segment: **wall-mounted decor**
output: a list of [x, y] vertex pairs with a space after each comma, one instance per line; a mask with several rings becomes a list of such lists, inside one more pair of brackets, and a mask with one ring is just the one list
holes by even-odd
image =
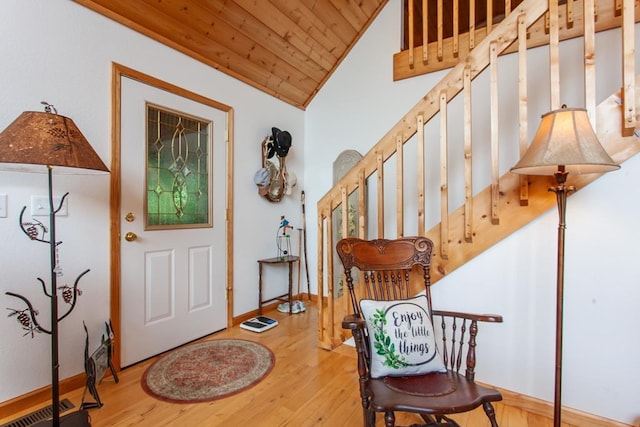
[[146, 195], [145, 199], [145, 229], [189, 228], [212, 227], [212, 199], [210, 178], [212, 122], [156, 105], [147, 103], [146, 107], [147, 133]]
[[271, 202], [280, 202], [284, 196], [292, 193], [292, 189], [296, 185], [297, 179], [295, 175], [287, 170], [285, 159], [292, 145], [292, 138], [289, 132], [273, 127], [271, 136], [266, 136], [261, 145], [262, 159], [262, 167], [254, 174], [254, 181], [258, 188], [258, 193]]

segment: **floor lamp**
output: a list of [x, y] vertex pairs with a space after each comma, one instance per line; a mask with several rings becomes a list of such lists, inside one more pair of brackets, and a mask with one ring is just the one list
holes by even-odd
[[20, 299], [26, 304], [27, 308], [21, 311], [13, 310], [24, 327], [33, 332], [42, 332], [51, 335], [52, 419], [37, 425], [68, 426], [82, 426], [89, 425], [87, 416], [77, 412], [60, 418], [59, 402], [58, 322], [71, 313], [75, 305], [78, 281], [88, 270], [78, 276], [73, 287], [64, 289], [71, 291], [65, 297], [65, 301], [70, 303], [68, 310], [61, 317], [58, 312], [58, 289], [57, 280], [60, 273], [57, 252], [57, 248], [60, 243], [56, 239], [56, 214], [60, 209], [68, 193], [63, 196], [58, 206], [54, 206], [52, 173], [58, 173], [86, 173], [90, 171], [108, 172], [107, 168], [71, 119], [57, 114], [54, 107], [44, 102], [46, 112], [24, 112], [0, 134], [0, 169], [33, 172], [47, 172], [48, 178], [49, 229], [41, 223], [37, 226], [23, 222], [24, 207], [20, 216], [20, 227], [29, 238], [49, 245], [50, 253], [50, 279], [48, 290], [44, 280], [38, 278], [45, 294], [50, 300], [50, 308], [51, 324], [49, 330], [37, 321], [36, 312], [28, 299], [19, 294], [7, 292], [10, 296]]
[[575, 187], [566, 185], [568, 174], [583, 174], [608, 172], [621, 168], [611, 158], [600, 144], [590, 123], [586, 109], [564, 107], [544, 114], [535, 136], [529, 148], [517, 164], [510, 171], [514, 173], [528, 175], [554, 175], [556, 184], [548, 189], [556, 194], [559, 217], [557, 248], [556, 328], [554, 416], [554, 427], [561, 427], [562, 348], [563, 340], [563, 298], [564, 276], [565, 216], [567, 195], [575, 190]]

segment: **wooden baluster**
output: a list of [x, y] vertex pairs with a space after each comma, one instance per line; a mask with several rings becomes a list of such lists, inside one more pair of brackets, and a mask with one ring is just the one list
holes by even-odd
[[560, 108], [560, 84], [559, 61], [559, 21], [558, 14], [559, 10], [558, 5], [558, 0], [549, 0], [549, 55], [550, 77], [551, 107], [551, 111]]
[[418, 115], [416, 122], [417, 137], [417, 145], [418, 165], [417, 163], [418, 173], [418, 210], [417, 214], [418, 224], [418, 236], [425, 236], [425, 157], [424, 123], [424, 119], [422, 115]]
[[491, 167], [492, 173], [491, 196], [491, 222], [496, 225], [499, 224], [498, 206], [499, 202], [499, 139], [498, 112], [498, 51], [496, 42], [491, 42], [490, 47], [490, 95], [491, 144]]
[[622, 130], [624, 135], [628, 136], [632, 135], [636, 126], [636, 114], [635, 75], [635, 40], [634, 33], [635, 29], [634, 14], [634, 0], [623, 0], [622, 21], [622, 27], [623, 41], [622, 45], [623, 53], [623, 109], [624, 125]]
[[458, 57], [459, 53], [459, 0], [453, 0], [453, 22], [452, 47], [453, 53], [452, 51], [454, 57]]
[[446, 92], [444, 89], [440, 94], [440, 160], [441, 204], [440, 243], [440, 249], [441, 257], [444, 261], [448, 259], [449, 224], [448, 199], [448, 151], [447, 106], [447, 97]]
[[408, 57], [409, 67], [414, 67], [414, 49], [415, 45], [414, 36], [414, 0], [408, 0], [408, 29], [409, 37], [408, 44], [409, 42], [408, 49]]
[[340, 232], [341, 234], [341, 238], [351, 237], [349, 234], [349, 204], [347, 190], [346, 186], [340, 186], [341, 200], [341, 228]]
[[492, 30], [493, 28], [493, 1], [491, 0], [487, 0], [486, 15], [486, 35], [487, 37]]
[[384, 238], [384, 165], [383, 156], [381, 152], [376, 153], [377, 171], [377, 211], [378, 215], [377, 219], [378, 225], [378, 238]]
[[396, 209], [397, 237], [404, 237], [404, 186], [403, 173], [404, 169], [403, 150], [403, 137], [399, 134], [396, 138], [396, 158], [397, 162], [396, 173], [397, 178], [396, 187], [397, 204]]
[[[346, 186], [340, 186], [341, 200], [341, 231], [340, 229], [341, 238], [351, 237], [349, 234], [349, 196]], [[349, 310], [349, 298], [341, 298], [342, 304], [342, 316], [353, 312]], [[346, 282], [346, 278], [343, 271], [341, 275], [342, 279], [342, 287]], [[339, 263], [334, 267], [341, 269], [341, 264]], [[330, 258], [334, 259], [334, 253], [333, 250]], [[338, 292], [342, 291], [345, 295], [345, 290], [338, 289]], [[336, 299], [332, 291], [332, 299]], [[336, 243], [329, 247], [334, 248]], [[335, 284], [333, 289], [336, 289]]]
[[475, 19], [476, 21], [475, 12], [475, 0], [469, 0], [469, 31], [468, 35], [469, 39], [469, 50], [472, 50], [475, 46], [475, 34], [476, 26]]
[[423, 27], [422, 25], [423, 39], [423, 45], [422, 49], [423, 53], [423, 62], [426, 64], [428, 61], [428, 46], [429, 42], [428, 31], [428, 0], [422, 0], [422, 6], [423, 14], [422, 19]]
[[566, 27], [569, 28], [573, 28], [574, 20], [574, 0], [566, 0]]
[[592, 125], [596, 130], [596, 85], [595, 62], [595, 17], [594, 13], [595, 5], [595, 0], [584, 0], [583, 7], [584, 33], [584, 46], [585, 104]]
[[368, 219], [366, 203], [366, 182], [365, 173], [364, 169], [360, 169], [358, 173], [358, 237], [362, 239], [366, 238], [366, 234]]
[[473, 238], [473, 201], [472, 178], [472, 115], [471, 92], [471, 72], [470, 65], [467, 61], [463, 75], [464, 116], [464, 163], [465, 179], [464, 230], [464, 237], [466, 242], [472, 242]]
[[[518, 17], [518, 53], [519, 93], [519, 148], [521, 157], [525, 153], [528, 147], [528, 116], [527, 65], [527, 31], [525, 19], [526, 15], [522, 14]], [[519, 175], [520, 201], [520, 206], [528, 206], [528, 177], [525, 175]]]
[[[318, 212], [317, 223], [317, 230], [320, 230], [317, 234], [317, 278], [324, 278], [324, 251], [325, 247], [324, 236], [325, 236], [324, 229], [325, 218], [327, 217], [326, 212]], [[329, 346], [329, 343], [325, 336], [324, 315], [324, 305], [322, 302], [324, 299], [324, 288], [323, 283], [318, 283], [317, 290], [319, 304], [318, 305], [318, 339], [321, 344], [325, 348]], [[333, 319], [331, 319], [328, 323], [333, 323]]]
[[437, 57], [440, 62], [443, 58], [443, 0], [437, 0]]

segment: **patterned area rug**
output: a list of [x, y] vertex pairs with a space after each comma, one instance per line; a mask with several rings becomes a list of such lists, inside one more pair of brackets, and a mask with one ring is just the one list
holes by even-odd
[[172, 351], [155, 362], [147, 369], [141, 380], [143, 389], [152, 396], [160, 400], [177, 403], [187, 403], [204, 402], [222, 398], [238, 393], [251, 387], [268, 375], [275, 363], [275, 356], [268, 348], [252, 341], [232, 339], [219, 339], [191, 344]]

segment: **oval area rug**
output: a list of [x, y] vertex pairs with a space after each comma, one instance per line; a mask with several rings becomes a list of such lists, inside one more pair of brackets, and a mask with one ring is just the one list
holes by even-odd
[[256, 384], [265, 377], [273, 367], [276, 356], [266, 347], [253, 341], [233, 339], [219, 339], [190, 344], [170, 352], [149, 366], [142, 377], [141, 384], [144, 390], [153, 397], [165, 401], [177, 403], [192, 403], [209, 401], [226, 397], [247, 389]]

